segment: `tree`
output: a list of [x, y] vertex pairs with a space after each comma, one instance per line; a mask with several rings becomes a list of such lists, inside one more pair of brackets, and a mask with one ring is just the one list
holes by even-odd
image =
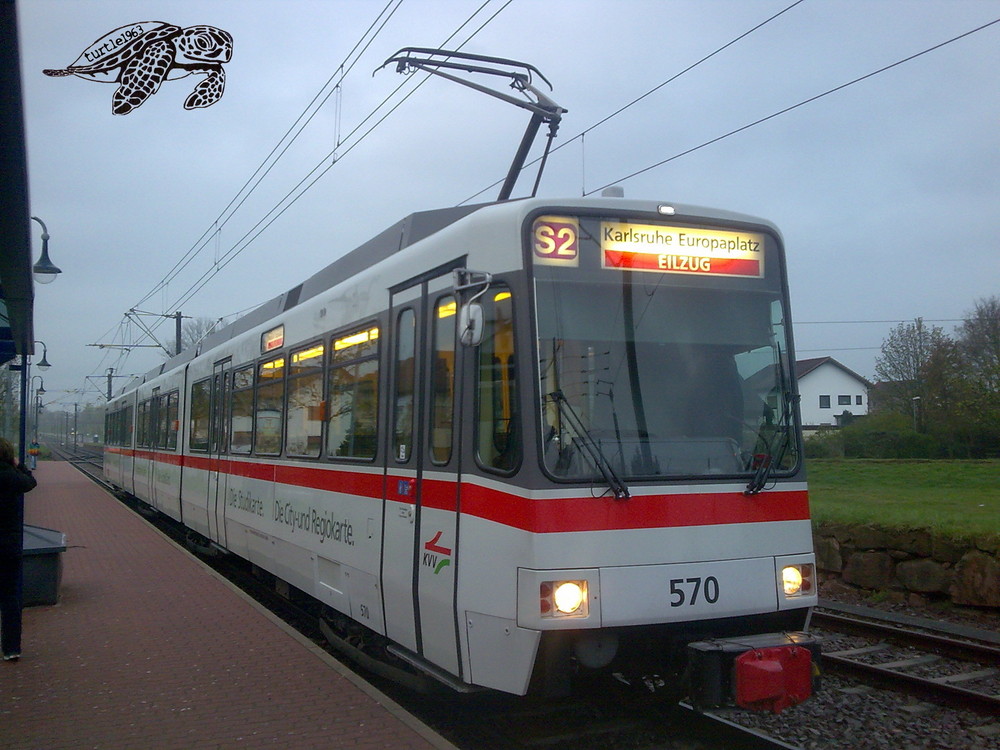
[[961, 353], [968, 404], [967, 421], [972, 434], [970, 439], [978, 455], [1000, 455], [1000, 298], [993, 296], [978, 301], [974, 309], [959, 328], [957, 346]]
[[974, 309], [966, 318], [958, 330], [959, 343], [970, 370], [970, 375], [982, 388], [995, 394], [1000, 392], [1000, 297], [993, 296], [977, 301]]
[[876, 360], [876, 372], [881, 381], [873, 399], [873, 411], [907, 417], [912, 420], [913, 427], [933, 440], [938, 454], [955, 457], [977, 457], [1000, 456], [1000, 298], [996, 296], [978, 301], [952, 339], [937, 327], [927, 328], [920, 319], [897, 326], [883, 343], [881, 356]]
[[876, 359], [875, 372], [880, 382], [878, 394], [878, 409], [901, 414], [910, 414], [914, 412], [916, 398], [922, 402], [929, 394], [926, 383], [926, 369], [933, 351], [948, 339], [940, 327], [926, 327], [920, 317], [912, 323], [902, 323], [892, 330], [881, 346], [881, 355]]
[[968, 457], [974, 452], [975, 436], [975, 401], [968, 376], [968, 370], [960, 344], [945, 336], [933, 349], [923, 369], [923, 381], [926, 391], [920, 403], [923, 424], [929, 434], [936, 438], [943, 455], [954, 457]]

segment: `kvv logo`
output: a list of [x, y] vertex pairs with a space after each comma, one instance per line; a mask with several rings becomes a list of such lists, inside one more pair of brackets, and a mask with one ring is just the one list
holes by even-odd
[[433, 538], [424, 544], [424, 551], [422, 561], [422, 566], [433, 568], [436, 576], [446, 566], [450, 565], [451, 548], [447, 548], [438, 544], [444, 531], [438, 531]]
[[230, 61], [233, 47], [233, 37], [224, 30], [205, 25], [197, 25], [184, 28], [159, 21], [143, 21], [117, 28], [90, 44], [76, 60], [65, 69], [44, 69], [43, 74], [55, 77], [75, 75], [88, 80], [119, 84], [112, 101], [112, 113], [118, 115], [128, 114], [157, 92], [163, 81], [198, 74], [206, 75], [185, 100], [184, 109], [193, 109], [211, 106], [223, 96], [226, 75], [221, 65]]

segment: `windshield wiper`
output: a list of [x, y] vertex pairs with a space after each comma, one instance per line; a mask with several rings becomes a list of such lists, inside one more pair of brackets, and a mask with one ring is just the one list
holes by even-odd
[[765, 444], [765, 453], [754, 457], [760, 460], [755, 469], [754, 474], [744, 491], [744, 495], [754, 495], [763, 490], [776, 466], [780, 466], [791, 440], [791, 427], [793, 406], [799, 397], [785, 390], [782, 397], [783, 403], [782, 413], [775, 428], [775, 432]]
[[744, 491], [744, 495], [755, 495], [764, 489], [775, 467], [780, 465], [791, 439], [791, 430], [794, 406], [800, 397], [792, 393], [791, 384], [785, 369], [782, 349], [779, 341], [775, 340], [774, 344], [776, 352], [775, 360], [778, 379], [778, 384], [782, 389], [782, 411], [775, 427], [775, 432], [765, 444], [766, 452], [759, 457], [760, 463], [756, 466], [754, 474]]
[[628, 499], [630, 495], [629, 489], [623, 481], [614, 470], [598, 444], [587, 429], [571, 404], [560, 389], [546, 395], [556, 404], [580, 439], [580, 443], [610, 488], [615, 498], [619, 500]]

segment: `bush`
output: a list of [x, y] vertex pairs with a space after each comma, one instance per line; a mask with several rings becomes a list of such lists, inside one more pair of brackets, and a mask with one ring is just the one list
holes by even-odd
[[873, 459], [932, 458], [941, 457], [946, 452], [938, 441], [932, 436], [916, 432], [913, 428], [912, 419], [898, 414], [882, 413], [856, 419], [849, 425], [839, 430], [822, 431], [805, 442], [806, 457], [815, 458], [869, 458]]
[[804, 453], [807, 458], [844, 458], [844, 443], [841, 431], [833, 429], [824, 429], [807, 438], [804, 443]]

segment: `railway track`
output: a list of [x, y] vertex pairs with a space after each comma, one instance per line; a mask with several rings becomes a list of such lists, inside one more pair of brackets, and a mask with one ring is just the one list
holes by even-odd
[[[420, 694], [358, 666], [330, 646], [321, 629], [317, 611], [288, 593], [286, 587], [274, 586], [274, 577], [230, 556], [222, 555], [203, 560], [285, 621], [354, 669], [407, 709], [460, 748], [480, 750], [522, 750], [543, 749], [604, 750], [609, 747], [627, 747], [633, 750], [715, 750], [722, 747], [732, 750], [799, 750], [796, 746], [731, 721], [726, 711], [701, 713], [684, 704], [675, 705], [656, 693], [605, 682], [588, 686], [581, 695], [561, 700], [522, 698], [488, 692], [460, 695], [446, 689]], [[111, 492], [179, 544], [186, 544], [184, 528], [111, 487], [102, 476], [102, 456], [98, 453], [67, 450], [61, 447], [49, 446], [56, 458], [68, 461]]]
[[844, 612], [818, 611], [813, 614], [813, 625], [824, 630], [847, 635], [861, 641], [842, 643], [830, 650], [824, 649], [823, 658], [825, 668], [859, 676], [867, 682], [912, 694], [924, 699], [957, 708], [994, 716], [1000, 715], [1000, 647], [991, 643], [961, 638], [946, 632], [904, 627], [897, 623], [858, 617]]

